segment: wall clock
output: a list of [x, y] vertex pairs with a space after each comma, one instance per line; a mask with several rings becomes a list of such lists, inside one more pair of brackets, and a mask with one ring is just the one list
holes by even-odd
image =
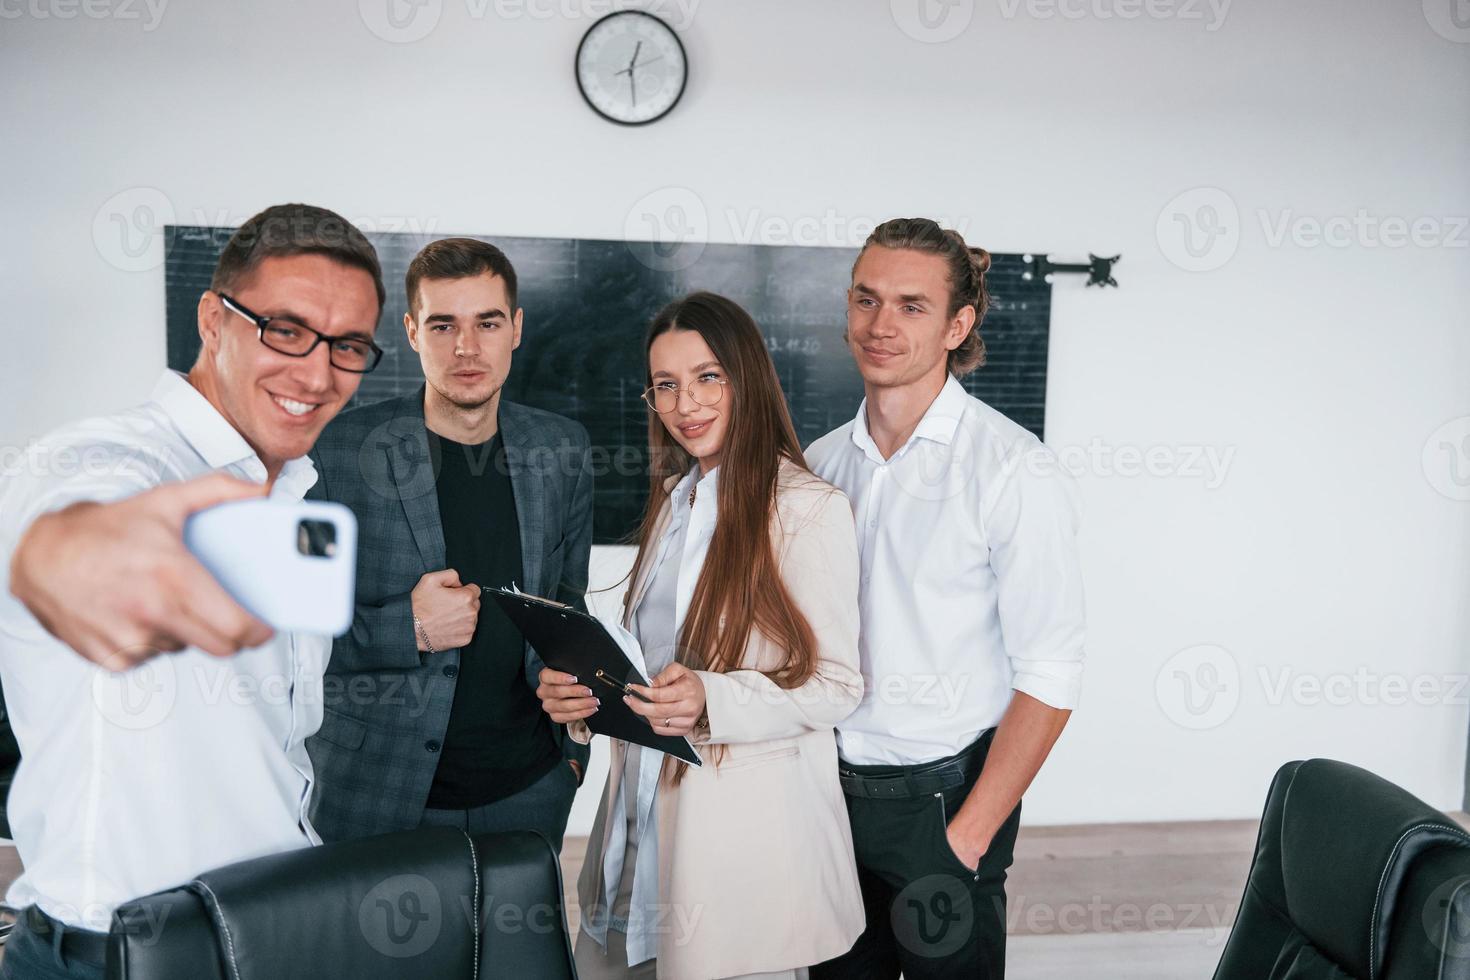
[[659, 17], [640, 11], [626, 10], [607, 15], [592, 25], [585, 34], [576, 53], [575, 71], [579, 89], [591, 108], [608, 120], [625, 125], [643, 125], [664, 117], [678, 102], [686, 86], [688, 70], [684, 48], [676, 33]]

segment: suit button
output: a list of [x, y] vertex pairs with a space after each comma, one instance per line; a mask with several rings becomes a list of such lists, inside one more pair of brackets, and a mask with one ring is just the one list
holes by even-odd
[[441, 748], [441, 743], [437, 740], [431, 739], [425, 742], [425, 749], [431, 753], [435, 753], [439, 752]]
[[458, 670], [457, 666], [452, 664], [443, 666], [443, 674], [449, 678], [454, 678], [457, 676]]

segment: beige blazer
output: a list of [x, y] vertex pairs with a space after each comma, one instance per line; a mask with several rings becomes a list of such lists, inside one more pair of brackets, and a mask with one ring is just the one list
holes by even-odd
[[[656, 971], [660, 980], [705, 980], [807, 967], [848, 951], [863, 930], [864, 916], [847, 812], [839, 781], [834, 726], [855, 710], [863, 690], [858, 647], [858, 558], [851, 506], [843, 493], [789, 462], [781, 470], [771, 533], [783, 581], [815, 632], [820, 657], [816, 674], [801, 687], [784, 691], [758, 671], [779, 667], [785, 653], [755, 630], [748, 645], [742, 669], [726, 673], [699, 672], [706, 691], [709, 732], [696, 740], [705, 765], [690, 768], [677, 788], [662, 780], [658, 789], [659, 903], [665, 910]], [[609, 812], [623, 774], [626, 743], [612, 739], [610, 773], [577, 888], [584, 912], [604, 902], [603, 856], [616, 815]], [[650, 584], [653, 568], [645, 568], [633, 585], [626, 628]], [[658, 541], [670, 519], [671, 504], [666, 498], [653, 538]], [[573, 738], [586, 742], [592, 733], [579, 721], [568, 728]], [[727, 746], [717, 767], [714, 745]]]

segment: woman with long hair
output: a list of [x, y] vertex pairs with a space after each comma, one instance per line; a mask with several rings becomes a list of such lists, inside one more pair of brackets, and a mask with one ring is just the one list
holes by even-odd
[[[652, 685], [625, 701], [661, 735], [689, 736], [704, 763], [697, 768], [632, 743], [612, 740], [610, 773], [579, 881], [582, 923], [576, 946], [577, 969], [582, 979], [658, 977], [664, 980], [807, 977], [807, 967], [847, 951], [864, 928], [864, 918], [846, 810], [839, 782], [834, 727], [856, 707], [863, 693], [858, 651], [858, 559], [852, 514], [846, 497], [808, 471], [771, 358], [756, 324], [741, 306], [721, 296], [699, 291], [669, 305], [654, 319], [646, 339], [651, 485], [622, 622], [638, 641]], [[580, 741], [591, 739], [585, 720], [598, 709], [597, 694], [569, 675], [546, 669], [538, 692], [545, 711]]]

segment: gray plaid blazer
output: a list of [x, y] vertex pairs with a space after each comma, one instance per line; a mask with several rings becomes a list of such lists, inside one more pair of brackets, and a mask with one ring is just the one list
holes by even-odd
[[[320, 478], [308, 496], [350, 506], [359, 523], [355, 616], [349, 633], [335, 639], [324, 683], [324, 714], [321, 729], [306, 742], [316, 775], [309, 817], [323, 840], [354, 838], [414, 828], [422, 819], [453, 702], [461, 653], [456, 649], [420, 654], [412, 621], [410, 594], [422, 575], [445, 568], [445, 547], [436, 491], [437, 461], [430, 458], [421, 387], [415, 394], [346, 411], [327, 426], [311, 454]], [[551, 413], [503, 401], [498, 413], [519, 521], [524, 578], [519, 588], [584, 609], [592, 531], [592, 480], [588, 434], [580, 424]], [[578, 760], [585, 772], [589, 748], [566, 737], [562, 726], [552, 726], [566, 758]], [[528, 644], [525, 654], [525, 679], [534, 689], [542, 663]]]

